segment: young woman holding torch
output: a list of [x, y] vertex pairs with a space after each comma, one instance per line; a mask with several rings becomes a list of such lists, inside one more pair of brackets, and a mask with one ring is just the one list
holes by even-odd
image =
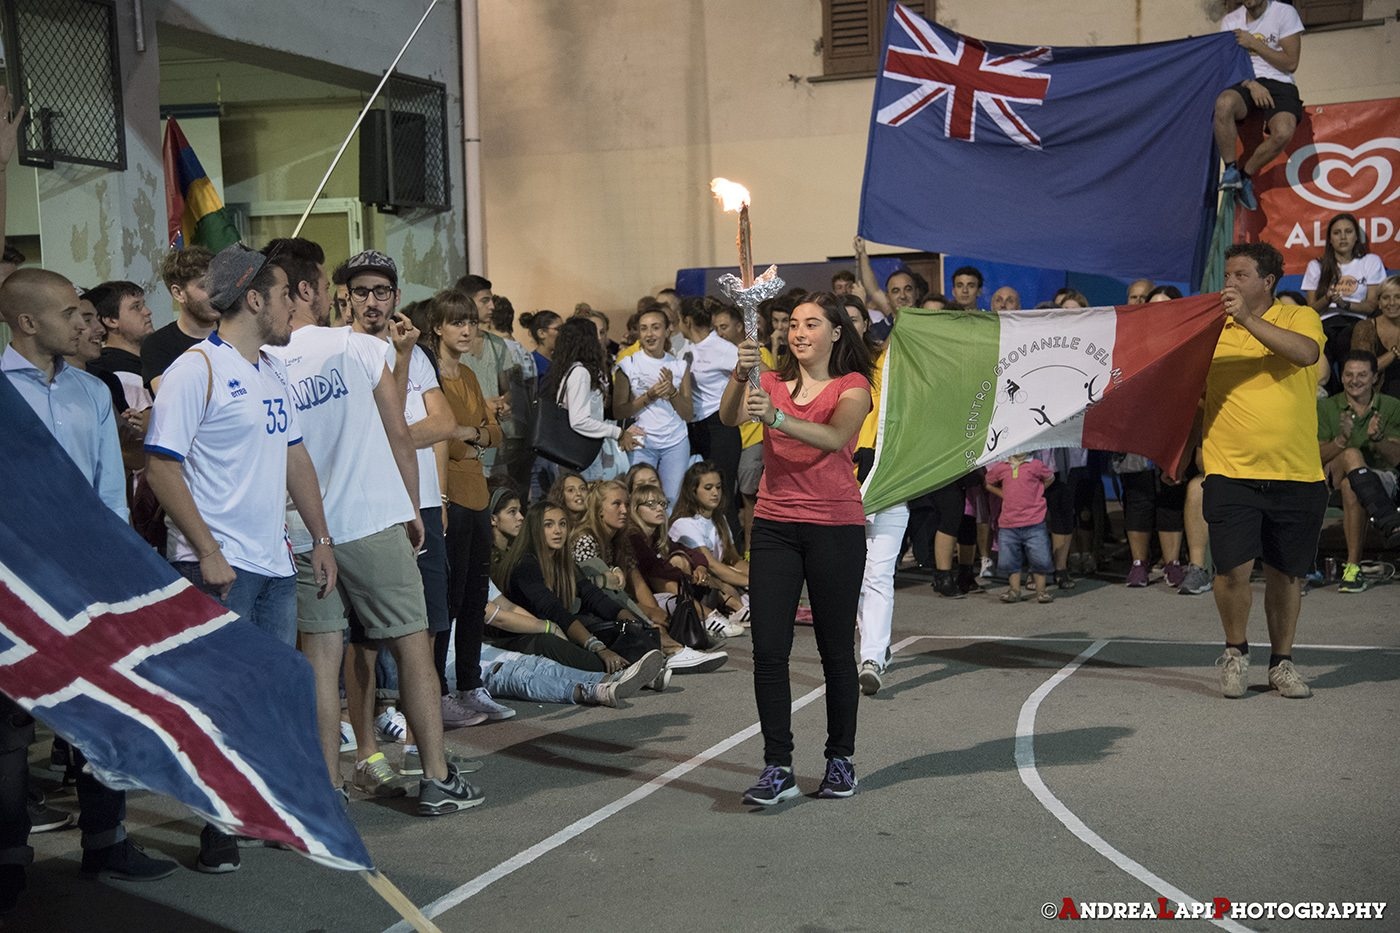
[[852, 642], [863, 573], [865, 542], [863, 502], [851, 466], [858, 430], [872, 406], [868, 380], [871, 358], [837, 297], [816, 292], [791, 312], [788, 354], [776, 371], [762, 372], [758, 389], [745, 390], [750, 371], [760, 365], [760, 350], [752, 339], [739, 346], [739, 362], [721, 400], [720, 418], [734, 427], [751, 417], [767, 425], [763, 442], [764, 472], [758, 494], [750, 552], [752, 573], [764, 583], [751, 594], [755, 694], [764, 740], [765, 767], [757, 783], [744, 794], [744, 802], [766, 807], [799, 794], [792, 770], [791, 693], [789, 665], [796, 611], [805, 582], [811, 601], [814, 630], [825, 676], [828, 731], [825, 753], [828, 765], [818, 793], [824, 797], [850, 797], [857, 783], [852, 764], [859, 690]]

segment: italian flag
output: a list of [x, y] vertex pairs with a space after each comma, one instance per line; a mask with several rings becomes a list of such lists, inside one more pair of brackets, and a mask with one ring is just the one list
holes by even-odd
[[1024, 451], [1055, 447], [1079, 447], [1144, 455], [1177, 475], [1225, 314], [1218, 293], [1135, 306], [1020, 311], [999, 313], [901, 309], [883, 362], [876, 458], [862, 489], [867, 513], [872, 513], [939, 488], [976, 468]]

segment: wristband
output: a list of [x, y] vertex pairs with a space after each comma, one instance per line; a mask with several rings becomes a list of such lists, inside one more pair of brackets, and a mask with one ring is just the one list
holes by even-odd
[[544, 624], [544, 634], [550, 634], [553, 627], [550, 621], [546, 620]]
[[485, 620], [485, 624], [489, 625], [499, 614], [502, 608], [498, 605], [493, 605], [493, 610], [490, 616]]
[[732, 374], [732, 377], [734, 381], [742, 384], [746, 382], [748, 378], [748, 374], [740, 375], [738, 368], [736, 367]]
[[605, 649], [603, 642], [595, 636], [590, 636], [583, 646], [586, 650], [596, 654]]
[[216, 541], [214, 548], [203, 554], [197, 554], [198, 560], [202, 560], [214, 555], [221, 550], [221, 545]]
[[780, 429], [786, 418], [785, 414], [780, 410], [775, 410], [775, 415], [774, 420], [769, 427], [773, 429]]

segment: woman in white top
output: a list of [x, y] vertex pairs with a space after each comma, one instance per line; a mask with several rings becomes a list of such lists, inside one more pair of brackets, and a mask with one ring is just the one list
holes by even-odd
[[1301, 283], [1310, 305], [1318, 311], [1323, 321], [1326, 338], [1324, 357], [1318, 364], [1319, 397], [1341, 391], [1340, 373], [1341, 361], [1351, 347], [1353, 327], [1375, 310], [1380, 284], [1385, 279], [1385, 269], [1378, 256], [1368, 253], [1363, 233], [1354, 215], [1342, 212], [1329, 220], [1325, 247], [1321, 260], [1310, 260]]
[[626, 452], [641, 446], [643, 429], [635, 425], [623, 431], [616, 422], [605, 420], [603, 388], [607, 383], [607, 366], [594, 322], [587, 317], [574, 317], [560, 326], [549, 371], [541, 381], [541, 397], [554, 397], [568, 411], [571, 428], [580, 436], [603, 439], [603, 445], [593, 463], [582, 471], [583, 478], [589, 481], [614, 478], [626, 472], [629, 464]]
[[1308, 262], [1301, 286], [1308, 295], [1309, 304], [1326, 318], [1335, 313], [1349, 313], [1359, 318], [1368, 315], [1376, 309], [1379, 284], [1385, 279], [1385, 268], [1379, 257], [1368, 252], [1364, 236], [1355, 216], [1349, 213], [1340, 213], [1328, 221], [1326, 243], [1321, 259]]
[[642, 310], [638, 322], [640, 350], [619, 361], [614, 378], [613, 414], [620, 419], [634, 418], [647, 437], [645, 444], [632, 453], [633, 463], [649, 463], [657, 468], [667, 499], [678, 499], [682, 478], [689, 462], [691, 451], [687, 423], [693, 415], [692, 382], [684, 368], [669, 352], [670, 321], [663, 308]]

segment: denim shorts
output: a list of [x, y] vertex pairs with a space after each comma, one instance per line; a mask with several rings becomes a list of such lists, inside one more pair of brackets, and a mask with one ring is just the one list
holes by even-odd
[[1022, 572], [1028, 564], [1031, 573], [1051, 575], [1054, 571], [1050, 540], [1046, 525], [1042, 522], [1035, 525], [1015, 528], [1001, 527], [998, 534], [999, 568], [1002, 573], [1008, 575]]

